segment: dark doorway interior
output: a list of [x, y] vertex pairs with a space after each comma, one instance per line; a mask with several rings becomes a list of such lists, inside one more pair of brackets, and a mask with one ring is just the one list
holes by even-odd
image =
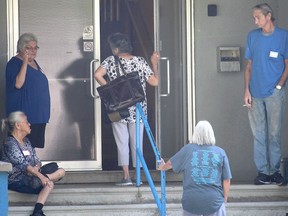
[[[154, 49], [154, 41], [153, 0], [102, 0], [101, 3], [101, 59], [102, 62], [107, 56], [111, 55], [111, 51], [108, 45], [107, 40], [108, 35], [115, 32], [121, 32], [129, 35], [133, 46], [133, 55], [143, 56], [150, 63], [150, 56]], [[102, 163], [103, 170], [116, 170], [120, 169], [117, 164], [117, 150], [111, 127], [108, 120], [104, 109], [102, 109], [102, 151], [103, 165]], [[155, 92], [154, 88], [147, 86], [148, 110], [148, 120], [153, 134], [155, 134]], [[155, 169], [155, 157], [150, 143], [146, 135], [144, 137], [144, 156], [147, 164], [150, 169]]]

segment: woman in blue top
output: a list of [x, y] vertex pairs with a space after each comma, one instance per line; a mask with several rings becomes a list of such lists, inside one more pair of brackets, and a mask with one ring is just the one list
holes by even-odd
[[6, 67], [6, 105], [7, 117], [11, 112], [18, 111], [22, 111], [26, 114], [31, 125], [32, 132], [28, 137], [33, 147], [44, 148], [45, 132], [46, 123], [48, 123], [50, 116], [50, 97], [48, 79], [36, 61], [35, 58], [37, 54], [38, 46], [38, 41], [34, 34], [26, 33], [21, 35], [17, 44], [17, 55], [11, 58]]
[[230, 180], [232, 177], [228, 159], [226, 153], [222, 148], [215, 146], [215, 138], [212, 126], [208, 121], [199, 121], [195, 128], [195, 131], [192, 138], [192, 144], [187, 144], [178, 152], [165, 164], [163, 160], [159, 166], [159, 170], [167, 170], [172, 168], [175, 173], [183, 172], [184, 175], [183, 180], [183, 195], [182, 200], [183, 212], [183, 216], [199, 216], [203, 215], [208, 216], [226, 216], [225, 204], [227, 201], [230, 185]]

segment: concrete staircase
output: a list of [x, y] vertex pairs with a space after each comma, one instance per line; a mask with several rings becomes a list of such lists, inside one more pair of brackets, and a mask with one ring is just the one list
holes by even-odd
[[[124, 187], [118, 187], [114, 185], [115, 179], [120, 179], [121, 173], [116, 171], [112, 172], [94, 171], [96, 172], [76, 173], [68, 173], [64, 180], [56, 185], [43, 210], [47, 216], [99, 216], [105, 215], [114, 216], [151, 216], [159, 215], [158, 210], [149, 186], [144, 177], [142, 177], [144, 184], [138, 188], [134, 186]], [[280, 187], [275, 185], [255, 186], [251, 184], [232, 184], [229, 198], [227, 206], [227, 216], [285, 216], [288, 211], [288, 186]], [[182, 215], [181, 201], [182, 191], [182, 187], [181, 176], [167, 172], [167, 203], [166, 208], [167, 215], [173, 216]], [[26, 216], [31, 213], [37, 196], [17, 193], [9, 190], [9, 216]], [[160, 194], [159, 172], [152, 172], [152, 177], [156, 183], [156, 187]]]

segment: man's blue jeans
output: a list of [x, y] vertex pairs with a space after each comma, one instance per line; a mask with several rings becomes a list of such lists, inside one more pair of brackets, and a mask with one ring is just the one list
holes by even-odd
[[280, 134], [281, 132], [282, 118], [284, 110], [285, 94], [285, 89], [283, 88], [280, 90], [275, 89], [273, 94], [271, 96], [264, 98], [252, 98], [252, 108], [248, 112], [249, 119], [251, 128], [254, 138], [254, 161], [258, 172], [263, 173], [267, 175], [271, 175], [280, 170], [281, 154], [281, 146], [280, 142], [281, 138]]

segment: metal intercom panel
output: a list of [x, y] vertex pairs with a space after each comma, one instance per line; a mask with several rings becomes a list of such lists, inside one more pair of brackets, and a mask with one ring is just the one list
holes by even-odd
[[240, 47], [218, 47], [217, 56], [218, 54], [218, 71], [221, 72], [235, 72], [240, 71]]

